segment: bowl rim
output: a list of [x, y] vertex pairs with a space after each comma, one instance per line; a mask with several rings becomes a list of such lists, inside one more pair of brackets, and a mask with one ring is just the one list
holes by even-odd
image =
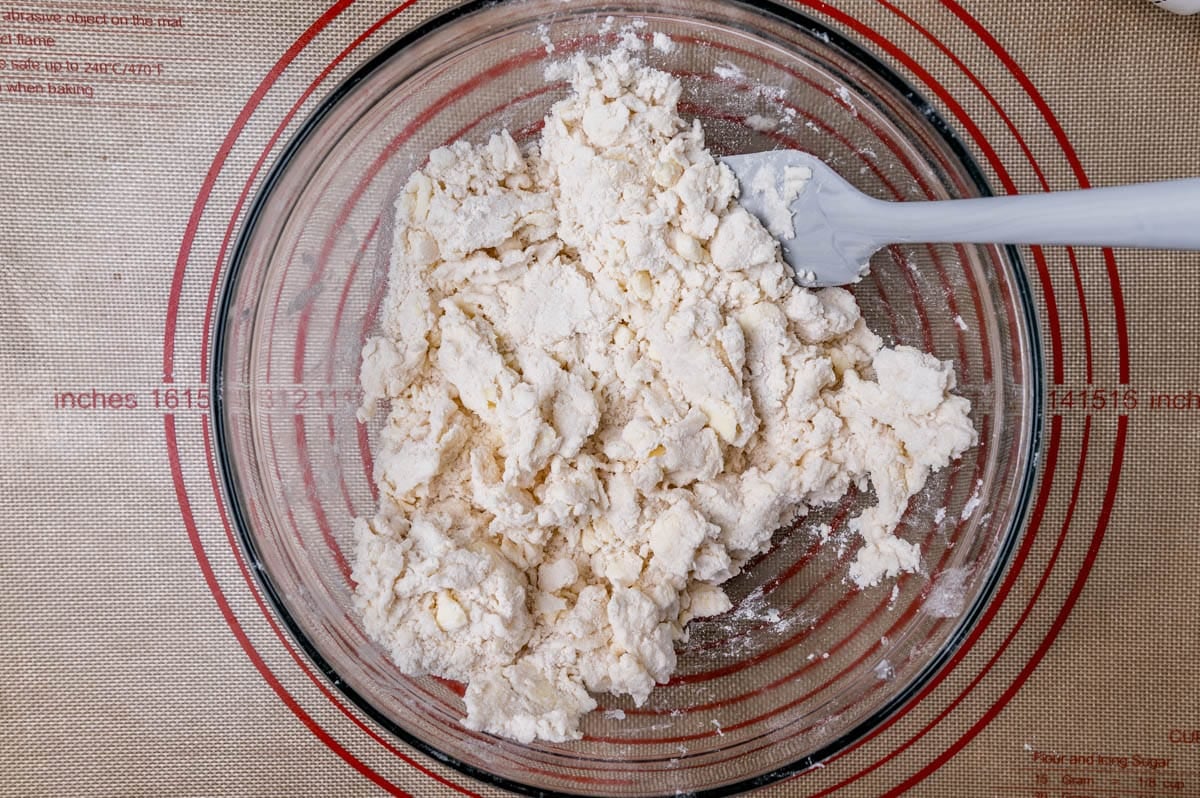
[[[393, 722], [369, 700], [344, 681], [306, 633], [272, 581], [255, 537], [231, 455], [231, 424], [226, 420], [225, 366], [235, 293], [260, 219], [296, 155], [320, 127], [330, 110], [388, 61], [418, 41], [464, 17], [503, 3], [498, 0], [467, 0], [424, 21], [379, 49], [330, 91], [309, 114], [282, 150], [260, 185], [246, 213], [227, 263], [212, 330], [213, 340], [210, 362], [211, 420], [221, 492], [248, 565], [270, 606], [298, 648], [339, 693], [390, 734], [440, 763], [474, 779], [519, 794], [552, 798], [583, 798], [590, 793], [563, 792], [509, 779], [450, 755]], [[1033, 490], [1039, 476], [1044, 422], [1045, 381], [1038, 314], [1024, 261], [1017, 247], [1005, 244], [1002, 249], [1012, 266], [1012, 289], [1022, 312], [1013, 336], [1024, 336], [1028, 361], [1021, 364], [1030, 415], [1023, 430], [1025, 467], [1017, 488], [1015, 509], [981, 587], [935, 655], [887, 702], [837, 737], [806, 756], [775, 769], [729, 783], [688, 793], [699, 798], [717, 798], [760, 788], [804, 772], [861, 741], [915, 698], [947, 663], [972, 632], [997, 588], [1031, 512]], [[918, 90], [875, 55], [833, 27], [775, 0], [722, 0], [726, 3], [777, 17], [800, 32], [849, 57], [904, 98], [940, 138], [982, 197], [994, 194], [983, 171], [955, 129]]]

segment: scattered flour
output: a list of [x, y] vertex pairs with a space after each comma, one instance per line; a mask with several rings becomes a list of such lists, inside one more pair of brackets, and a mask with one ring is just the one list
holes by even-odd
[[967, 579], [970, 574], [966, 568], [949, 568], [938, 575], [930, 592], [922, 606], [924, 612], [935, 617], [948, 618], [958, 618], [965, 609]]
[[849, 523], [862, 544], [849, 576], [862, 587], [919, 567], [919, 549], [892, 532], [928, 475], [974, 444], [975, 435], [950, 365], [909, 347], [886, 348], [864, 324], [852, 295], [842, 289], [806, 290], [795, 286], [768, 231], [736, 203], [736, 180], [705, 148], [703, 130], [677, 114], [680, 82], [637, 61], [637, 39], [631, 37], [606, 57], [573, 60], [573, 94], [551, 108], [538, 145], [521, 149], [505, 131], [479, 146], [459, 142], [431, 153], [426, 167], [412, 175], [397, 202], [392, 267], [382, 329], [363, 352], [364, 420], [383, 399], [390, 408], [376, 452], [377, 513], [356, 522], [355, 603], [367, 631], [407, 674], [432, 674], [466, 683], [466, 726], [522, 741], [577, 739], [581, 715], [597, 707], [591, 693], [628, 694], [638, 705], [675, 670], [675, 648], [691, 618], [724, 613], [731, 604], [720, 586], [766, 546], [780, 525], [857, 487], [873, 486], [877, 503]]
[[778, 119], [759, 114], [754, 114], [746, 117], [745, 124], [752, 129], [761, 132], [769, 132], [777, 129], [781, 125]]
[[670, 37], [663, 33], [659, 32], [655, 32], [652, 37], [652, 46], [660, 52], [669, 54], [674, 52], [678, 46]]
[[854, 104], [854, 100], [852, 95], [848, 89], [844, 86], [838, 85], [834, 91], [837, 97], [850, 111], [853, 117], [858, 115], [857, 109]]
[[982, 503], [982, 495], [983, 479], [978, 479], [975, 484], [972, 494], [962, 508], [960, 515], [961, 520], [967, 520]]
[[535, 31], [544, 47], [546, 54], [552, 54], [556, 48], [552, 40], [549, 35], [549, 25], [543, 24], [537, 27]]
[[713, 69], [713, 73], [718, 77], [724, 80], [738, 80], [744, 78], [744, 73], [738, 66], [728, 62], [723, 62], [716, 65]]

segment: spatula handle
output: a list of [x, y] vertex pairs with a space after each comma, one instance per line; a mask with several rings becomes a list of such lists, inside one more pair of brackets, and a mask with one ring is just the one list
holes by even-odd
[[880, 202], [879, 214], [871, 223], [871, 234], [890, 243], [919, 242], [1086, 245], [1159, 249], [1200, 250], [1200, 177], [1177, 180], [1081, 190], [933, 202]]

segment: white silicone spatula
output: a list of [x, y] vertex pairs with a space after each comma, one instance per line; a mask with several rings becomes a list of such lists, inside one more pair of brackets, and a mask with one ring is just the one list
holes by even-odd
[[782, 150], [721, 158], [735, 174], [741, 187], [740, 203], [780, 240], [785, 260], [793, 267], [798, 283], [814, 287], [853, 284], [865, 274], [871, 254], [890, 243], [973, 243], [1068, 245], [1163, 249], [1200, 250], [1200, 178], [1196, 178], [1071, 191], [952, 200], [891, 202], [874, 199], [858, 191], [818, 158], [797, 150]]

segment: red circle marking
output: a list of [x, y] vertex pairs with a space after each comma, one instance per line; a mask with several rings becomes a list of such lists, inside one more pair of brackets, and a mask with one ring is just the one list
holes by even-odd
[[[410, 795], [383, 777], [351, 753], [319, 725], [300, 705], [281, 683], [255, 648], [220, 588], [211, 564], [204, 550], [184, 483], [182, 466], [176, 441], [174, 415], [164, 414], [164, 434], [168, 442], [167, 449], [170, 470], [187, 535], [203, 577], [209, 588], [227, 625], [255, 667], [269, 686], [293, 713], [317, 738], [358, 772], [389, 793], [398, 796]], [[206, 445], [209, 439], [207, 423], [204, 429]]]
[[[352, 195], [343, 212], [343, 218], [348, 214], [350, 209], [357, 201], [365, 189], [365, 184], [370, 181], [385, 159], [382, 157], [377, 159], [367, 171], [367, 175], [359, 182], [359, 187]], [[472, 82], [471, 87], [479, 82], [481, 78], [495, 74], [499, 74], [515, 65], [526, 63], [529, 59], [536, 56], [538, 51], [531, 51], [515, 56]], [[396, 140], [387, 148], [385, 155], [409, 137], [419, 126], [421, 120], [417, 120], [396, 136]], [[893, 195], [899, 198], [898, 192], [885, 175], [880, 171], [876, 165], [866, 160], [862, 160], [865, 166], [873, 171], [879, 179], [883, 181], [886, 187], [890, 189]], [[453, 99], [464, 93], [471, 86], [460, 86], [435, 106], [430, 113], [435, 111], [443, 106], [446, 99]], [[929, 348], [930, 331], [922, 313], [924, 333]], [[919, 184], [924, 190], [928, 197], [930, 190], [920, 175], [916, 175]], [[943, 274], [943, 283], [945, 279], [944, 268], [935, 252], [934, 258], [938, 263], [939, 272]], [[329, 255], [327, 251], [323, 251], [318, 263], [323, 264], [329, 260]], [[298, 351], [295, 369], [300, 369], [299, 365], [303, 353]], [[329, 532], [325, 529], [326, 525], [322, 525], [323, 532], [328, 540], [332, 540]], [[314, 281], [319, 279], [321, 272], [317, 271], [309, 280]], [[898, 157], [905, 159], [905, 154], [892, 148]], [[463, 128], [466, 130], [478, 124], [479, 119]], [[828, 130], [828, 126], [817, 120], [817, 124]], [[710, 110], [704, 109], [709, 116], [717, 116]], [[494, 113], [494, 110], [482, 115], [480, 119]], [[977, 289], [972, 285], [973, 291], [978, 299]], [[327, 242], [324, 250], [328, 250], [331, 243]], [[299, 379], [299, 374], [295, 374], [293, 379]], [[869, 617], [868, 621], [875, 617], [876, 613]], [[697, 109], [696, 113], [704, 114]], [[960, 346], [962, 337], [960, 333]], [[340, 555], [339, 551], [334, 553]], [[907, 272], [906, 276], [911, 277]], [[334, 547], [331, 541], [331, 547]], [[881, 604], [881, 608], [885, 605]]]
[[[982, 24], [967, 12], [954, 0], [941, 0], [943, 4], [973, 31], [1001, 61], [1022, 87], [1038, 109], [1058, 142], [1081, 188], [1090, 187], [1090, 180], [1064, 129], [1047, 102], [1014, 59]], [[1128, 384], [1130, 367], [1128, 332], [1125, 304], [1114, 254], [1111, 248], [1102, 249], [1109, 281], [1117, 342], [1118, 356], [1119, 383]], [[1081, 307], [1086, 305], [1084, 296], [1080, 293]], [[887, 0], [877, 0], [888, 6]], [[1081, 291], [1081, 284], [1077, 283], [1077, 289]], [[1089, 381], [1091, 376], [1089, 359]]]
[[[1129, 418], [1123, 414], [1118, 419], [1114, 450], [1109, 479], [1100, 516], [1093, 531], [1093, 536], [1083, 562], [1079, 567], [1079, 574], [1044, 638], [1016, 677], [997, 700], [966, 733], [926, 765], [893, 790], [890, 794], [899, 795], [938, 769], [957, 753], [1000, 713], [1037, 667], [1054, 642], [1082, 592], [1095, 561], [1107, 529], [1108, 521], [1115, 503], [1115, 498], [1124, 451]], [[1084, 459], [1081, 455], [1078, 475], [1062, 534], [1053, 554], [1057, 557], [1068, 527], [1082, 481]], [[1040, 591], [1052, 565], [1052, 561], [1038, 587]], [[1006, 643], [1015, 636], [1019, 624], [1006, 639]], [[1090, 426], [1091, 416], [1085, 418], [1085, 429]], [[1032, 599], [1026, 611], [1032, 608]]]
[[[871, 40], [904, 64], [938, 95], [971, 133], [1005, 184], [1011, 188], [1012, 182], [995, 152], [983, 137], [980, 131], [945, 88], [898, 46], [848, 15], [820, 4], [819, 9]], [[964, 643], [921, 692], [924, 696], [945, 679], [978, 640], [986, 623], [980, 622]], [[837, 758], [858, 747], [895, 722], [910, 710], [914, 703], [910, 703], [878, 727], [832, 758]], [[992, 610], [984, 617], [989, 621], [1000, 602], [1000, 597], [1005, 595], [1015, 580], [1015, 572], [1010, 572], [1009, 578], [991, 605]], [[1050, 482], [1046, 482], [1039, 497], [1040, 502], [1047, 501]], [[1052, 340], [1058, 340], [1059, 329], [1055, 326], [1051, 326]], [[892, 756], [888, 756], [870, 769], [877, 767]], [[1026, 545], [1031, 544], [1033, 535], [1028, 535]], [[1035, 250], [1035, 258], [1041, 258], [1040, 250]], [[847, 781], [852, 781], [864, 774], [860, 773]]]
[[928, 338], [928, 331], [926, 331], [926, 335]]
[[[177, 263], [175, 278], [172, 283], [172, 301], [168, 311], [168, 327], [164, 342], [164, 381], [170, 382], [173, 376], [174, 327], [177, 314], [178, 295], [181, 291], [182, 271], [186, 264], [187, 255], [192, 245], [201, 212], [207, 200], [216, 176], [220, 172], [221, 164], [225, 159], [233, 142], [240, 134], [240, 127], [245, 125], [245, 119], [239, 116], [238, 133], [235, 135], [233, 130], [222, 146], [205, 182], [205, 187], [190, 220], [181, 249], [180, 259]], [[1116, 272], [1114, 260], [1110, 251], [1106, 251], [1105, 256], [1108, 267], [1110, 282], [1113, 286], [1116, 297], [1115, 312], [1117, 317], [1118, 327], [1119, 346], [1121, 358], [1121, 382], [1127, 382], [1128, 374], [1127, 330], [1125, 325], [1124, 308], [1123, 301], [1120, 300], [1119, 277]], [[1018, 75], [1018, 79], [1035, 100], [1043, 114], [1051, 124], [1063, 148], [1080, 178], [1082, 184], [1086, 184], [1086, 179], [1065, 136], [1042, 99], [1037, 95], [1036, 91], [1023, 75]], [[1122, 416], [1119, 422], [1117, 448], [1114, 458], [1109, 484], [1109, 495], [1115, 491], [1124, 447], [1124, 440], [1127, 417]], [[1085, 562], [1088, 571], [1093, 560], [1108, 519], [1108, 513], [1106, 510], [1100, 519], [1093, 538], [1093, 545], [1088, 554], [1088, 558]], [[1086, 574], [1082, 574], [1076, 583], [1075, 589], [1056, 621], [1056, 626], [1051, 629], [1058, 629], [1073, 604], [1083, 583], [1086, 578]], [[173, 419], [167, 417], [168, 445], [172, 455], [172, 464], [178, 471], [178, 454], [174, 432]], [[190, 510], [187, 506], [186, 493], [183, 488], [181, 471], [176, 481], [181, 507], [184, 511], [185, 523], [192, 522]], [[248, 117], [249, 113], [261, 100], [265, 90], [262, 85], [243, 113], [243, 116]], [[1040, 510], [1044, 510], [1045, 504], [1045, 497], [1048, 492], [1049, 479], [1047, 479], [1039, 496], [1039, 501], [1035, 511], [1040, 519]], [[1052, 447], [1057, 454], [1057, 432], [1061, 425], [1060, 417], [1053, 417], [1052, 422]], [[308, 37], [302, 37], [297, 43], [300, 47], [293, 46], [296, 52], [303, 48], [327, 21], [314, 29], [310, 29]], [[1055, 324], [1051, 326], [1051, 333], [1052, 345], [1061, 346], [1057, 321], [1055, 317]], [[1052, 364], [1055, 370], [1056, 382], [1061, 382], [1061, 376], [1062, 360], [1060, 356], [1055, 358]], [[344, 2], [336, 5], [325, 14], [331, 19], [347, 6], [349, 2]], [[945, 0], [945, 5], [960, 17], [964, 17], [965, 13], [949, 0]], [[842, 21], [862, 33], [864, 32], [863, 26], [854, 20], [846, 19], [842, 16]], [[1011, 695], [1007, 693], [992, 709], [997, 714], [1011, 696]], [[837, 12], [833, 11], [814, 1], [809, 4], [834, 16], [839, 16]], [[1015, 74], [1019, 71], [1009, 58], [1002, 54], [1002, 58], [1011, 71], [1016, 70]], [[953, 100], [946, 95], [943, 88], [937, 85], [938, 94], [949, 103], [953, 104]], [[274, 81], [277, 76], [278, 72], [274, 69], [265, 82], [267, 86]], [[967, 17], [963, 20], [972, 28], [978, 28], [978, 23], [971, 18]], [[1052, 301], [1053, 294], [1048, 280], [1043, 280], [1049, 296], [1048, 301]], [[1044, 649], [1040, 649], [1042, 655], [1052, 640], [1052, 635], [1048, 635], [1043, 642]], [[891, 43], [884, 42], [885, 49], [887, 49], [902, 60], [906, 60], [902, 55], [894, 52], [894, 48], [887, 46]], [[1007, 177], [1001, 165], [993, 161], [998, 173], [1002, 175], [1002, 179]], [[1011, 587], [1014, 576], [1010, 576], [1004, 587], [1004, 593], [1007, 594], [1007, 588]], [[985, 31], [976, 30], [977, 34], [986, 40], [990, 38]], [[243, 645], [251, 656], [255, 656], [247, 640]], [[1012, 693], [1019, 689], [1020, 683], [1016, 683], [1009, 689]], [[878, 41], [878, 37], [872, 35], [870, 31], [864, 31], [867, 36]], [[918, 67], [909, 60], [908, 65], [916, 71], [920, 71]], [[879, 0], [888, 8], [897, 13], [885, 0]], [[941, 763], [931, 763], [929, 773]], [[999, 50], [993, 39], [989, 44], [995, 50]], [[1031, 671], [1036, 666], [1036, 662], [1030, 664], [1027, 670]], [[1027, 555], [1028, 547], [1022, 547], [1022, 553]], [[981, 719], [980, 724], [985, 724], [990, 718]], [[1035, 251], [1035, 261], [1039, 256], [1041, 251]], [[219, 488], [214, 483], [214, 491], [219, 494]], [[207, 335], [209, 325], [205, 323], [205, 335]], [[922, 772], [917, 778], [922, 778], [928, 773]], [[210, 586], [215, 586], [215, 578], [210, 581]], [[972, 133], [979, 139], [977, 129]], [[295, 53], [286, 59], [290, 61], [294, 57]], [[961, 109], [959, 109], [959, 117], [965, 119], [961, 114]], [[1061, 347], [1055, 350], [1061, 355]], [[1000, 601], [996, 601], [994, 605], [999, 606]], [[194, 529], [194, 521], [189, 525]], [[197, 536], [196, 545], [200, 544]], [[1020, 569], [1013, 568], [1014, 573]], [[964, 650], [960, 649], [959, 657]], [[927, 31], [921, 31], [928, 36]], [[1044, 274], [1044, 268], [1039, 271]], [[1037, 528], [1031, 526], [1031, 531]], [[197, 551], [199, 557], [202, 552]], [[976, 627], [981, 630], [982, 625]], [[981, 142], [981, 147], [986, 146]], [[200, 368], [204, 368], [203, 362]], [[280, 67], [277, 71], [282, 71]], [[218, 601], [223, 601], [221, 597]], [[966, 743], [965, 739], [962, 744]]]
[[[332, 700], [334, 695], [324, 681], [314, 673], [307, 663], [306, 657], [296, 650], [273, 616], [260, 592], [256, 590], [251, 592], [262, 614], [289, 654], [304, 674], [310, 678], [325, 697]], [[348, 709], [334, 701], [335, 705], [357, 726], [388, 751], [412, 765], [423, 773], [444, 784], [463, 791], [442, 776], [426, 768], [390, 743]], [[225, 530], [226, 538], [243, 578], [250, 582], [254, 580], [234, 538], [233, 528], [222, 502], [218, 502], [218, 512]], [[211, 435], [206, 424], [203, 433], [210, 483], [215, 493], [220, 491], [220, 479], [216, 470]], [[198, 560], [203, 559], [202, 569], [211, 570], [206, 554], [197, 538], [192, 547], [201, 546], [196, 553]], [[273, 685], [279, 680], [268, 670], [263, 676]], [[296, 700], [284, 692], [281, 696], [290, 707]], [[235, 634], [245, 636], [238, 621], [234, 617], [231, 623], [238, 626]], [[329, 735], [318, 727], [315, 732], [324, 742]], [[219, 604], [229, 605], [221, 593], [217, 599]], [[261, 662], [261, 658], [255, 650], [251, 656]]]
[[[875, 770], [910, 747], [949, 715], [985, 677], [997, 663], [1015, 637], [1034, 608], [1068, 535], [1077, 500], [1083, 481], [1085, 457], [1079, 457], [1077, 476], [1068, 505], [1066, 517], [1061, 528], [1048, 564], [1031, 597], [1012, 628], [990, 658], [974, 675], [962, 692], [957, 696], [915, 735], [884, 757], [853, 776], [817, 795], [828, 794]], [[997, 593], [976, 625], [976, 636], [989, 626], [1008, 595], [1012, 584], [1010, 579]], [[1032, 549], [1035, 536], [1029, 535], [1013, 558], [1010, 570], [1014, 575], [1021, 572]], [[1061, 441], [1061, 416], [1054, 416], [1052, 421], [1047, 452], [1056, 455]], [[1030, 529], [1037, 529], [1049, 502], [1041, 502], [1035, 507], [1030, 519]], [[935, 685], [930, 685], [915, 696], [912, 702], [917, 703], [931, 692]], [[1085, 434], [1083, 441], [1083, 454], [1086, 454], [1088, 438]], [[963, 655], [956, 654], [955, 660], [961, 659]]]
[[[1107, 527], [1109, 512], [1107, 506], [1097, 522], [1084, 564], [1079, 573], [1067, 601], [1038, 650], [1036, 658], [1023, 669], [1017, 679], [989, 710], [950, 751], [929, 764], [905, 784], [901, 789], [910, 786], [941, 766], [953, 752], [959, 750], [998, 714], [1021, 686], [1049, 647], [1083, 587]], [[822, 6], [823, 10], [879, 44], [904, 63], [933, 88], [970, 130], [1002, 178], [1007, 179], [1003, 166], [979, 134], [978, 130], [948, 93], [898, 47], [846, 15]], [[1017, 77], [1050, 123], [1061, 146], [1076, 169], [1081, 185], [1086, 185], [1086, 177], [1065, 135], [1042, 98], [1012, 59], [978, 23], [950, 0], [942, 1], [983, 39]], [[1020, 569], [1015, 566], [989, 608], [984, 620], [976, 625], [974, 632], [934, 681], [924, 689], [923, 696], [933, 689], [974, 644], [1013, 584]], [[1055, 457], [1048, 457], [1046, 474], [1021, 553], [1022, 561], [1038, 528], [1032, 521], [1034, 516], [1039, 519], [1048, 499], [1049, 488], [1054, 472]], [[1114, 495], [1118, 483], [1128, 417], [1123, 415], [1119, 419], [1113, 460], [1106, 496]], [[1118, 327], [1120, 366], [1123, 382], [1127, 381], [1128, 359], [1123, 303], [1119, 299], [1115, 302]], [[1060, 332], [1056, 324], [1050, 330], [1056, 359], [1053, 364], [1056, 382], [1060, 382], [1062, 374]], [[1119, 293], [1119, 287], [1111, 250], [1104, 250], [1111, 282]], [[871, 767], [845, 780], [840, 786], [850, 783], [894, 757], [898, 750], [888, 755]], [[1052, 448], [1057, 454], [1057, 442], [1061, 419], [1056, 415], [1052, 420]], [[895, 716], [879, 729], [858, 742], [847, 751], [857, 747], [896, 720]], [[925, 30], [909, 18], [910, 23], [929, 39], [937, 41]], [[1051, 283], [1043, 279], [1044, 288], [1050, 297], [1053, 293]], [[913, 737], [906, 746], [927, 732], [931, 724]], [[878, 0], [886, 7], [895, 11], [885, 0]], [[1083, 461], [1081, 457], [1079, 474], [1083, 474]], [[973, 685], [960, 695], [959, 700], [971, 689]], [[1066, 536], [1068, 530], [1064, 527], [1061, 535]], [[1003, 654], [1004, 646], [995, 656]], [[1035, 257], [1041, 252], [1035, 249]], [[1075, 486], [1082, 480], [1080, 475]]]
[[[327, 10], [288, 48], [255, 89], [222, 142], [206, 175], [188, 220], [172, 279], [164, 328], [163, 361], [163, 382], [173, 382], [175, 339], [184, 276], [202, 217], [219, 176], [233, 148], [254, 112], [283, 72], [320, 32], [352, 4], [354, 0], [339, 0]], [[289, 709], [331, 750], [374, 783], [394, 795], [409, 795], [354, 756], [309, 716], [268, 667], [241, 626], [226, 599], [209, 562], [197, 529], [184, 482], [173, 416], [165, 415], [164, 432], [176, 494], [197, 562], [228, 626], [256, 668]], [[238, 200], [221, 247], [221, 256], [215, 268], [205, 315], [200, 372], [205, 377], [211, 319], [221, 270], [238, 214], [249, 196], [251, 184], [283, 130], [305, 100], [336, 66], [384, 24], [417, 1], [408, 0], [382, 17], [336, 56], [318, 76], [286, 115], [255, 166]], [[349, 710], [334, 699], [336, 706], [394, 754], [429, 776], [467, 795], [473, 793], [429, 770], [367, 729]], [[232, 534], [221, 497], [221, 491], [213, 471], [214, 493], [228, 535]], [[244, 577], [266, 617], [271, 620], [252, 578], [242, 564]], [[279, 627], [271, 622], [275, 634], [298, 662], [298, 656]], [[301, 663], [302, 671], [332, 699], [319, 678]], [[210, 445], [206, 453], [211, 468], [213, 457]], [[207, 443], [208, 425], [204, 429]]]
[[[285, 113], [251, 170], [237, 199], [226, 228], [214, 267], [202, 328], [200, 381], [207, 380], [207, 362], [215, 300], [227, 255], [242, 211], [251, 194], [251, 187], [264, 167], [270, 152], [305, 102], [341, 62], [386, 24], [418, 0], [405, 0], [366, 29], [328, 63]], [[171, 373], [176, 306], [182, 287], [182, 279], [200, 216], [225, 161], [252, 114], [283, 70], [316, 35], [321, 28], [314, 32], [307, 31], [289, 49], [254, 92], [223, 142], [205, 180], [185, 233], [171, 288], [172, 301], [168, 311], [167, 337], [164, 342], [164, 376]], [[356, 0], [340, 0], [327, 14], [338, 8], [334, 17]], [[167, 341], [171, 341], [169, 351]]]

